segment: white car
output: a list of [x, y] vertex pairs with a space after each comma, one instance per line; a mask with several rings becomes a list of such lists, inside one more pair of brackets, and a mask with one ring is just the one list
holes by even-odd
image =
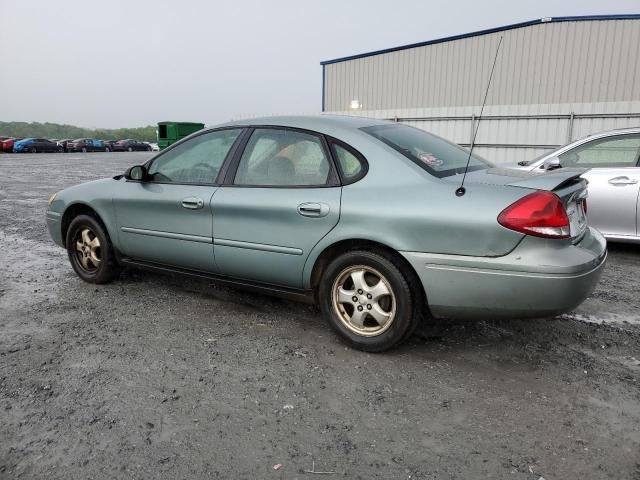
[[530, 161], [519, 163], [519, 168], [534, 171], [542, 171], [565, 167], [589, 168], [582, 176], [589, 181], [587, 207], [588, 222], [600, 231], [608, 240], [640, 243], [640, 127], [603, 132], [588, 136]]

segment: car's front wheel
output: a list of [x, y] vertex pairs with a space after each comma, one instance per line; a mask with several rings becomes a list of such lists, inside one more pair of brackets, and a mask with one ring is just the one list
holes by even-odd
[[117, 263], [110, 240], [104, 228], [94, 217], [87, 215], [79, 215], [73, 219], [68, 229], [66, 237], [66, 243], [69, 259], [74, 270], [81, 279], [89, 283], [103, 284], [109, 282], [118, 276], [120, 269]]
[[29, 149], [30, 153], [37, 153], [37, 149], [34, 147], [33, 147]]
[[133, 152], [133, 148], [132, 147], [128, 147], [127, 150], [129, 152]]
[[346, 343], [355, 348], [371, 352], [378, 352], [390, 349], [412, 334], [420, 319], [422, 306], [421, 297], [402, 264], [389, 256], [376, 252], [360, 250], [347, 252], [339, 256], [328, 265], [323, 275], [318, 292], [320, 306], [326, 318]]

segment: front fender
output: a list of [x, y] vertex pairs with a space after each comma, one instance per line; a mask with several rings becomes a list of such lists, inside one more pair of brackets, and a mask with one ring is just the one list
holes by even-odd
[[74, 207], [88, 207], [97, 214], [104, 225], [113, 244], [117, 249], [117, 226], [113, 202], [114, 190], [118, 182], [113, 179], [103, 179], [74, 186], [57, 193], [56, 197], [49, 207], [47, 214], [47, 218], [56, 216], [56, 212], [60, 217], [60, 235], [63, 241], [64, 216]]

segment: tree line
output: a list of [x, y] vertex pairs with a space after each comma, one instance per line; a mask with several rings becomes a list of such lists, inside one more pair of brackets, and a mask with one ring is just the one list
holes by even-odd
[[0, 135], [5, 136], [26, 138], [31, 137], [38, 138], [61, 139], [94, 138], [106, 140], [133, 139], [144, 141], [153, 142], [157, 141], [156, 126], [151, 126], [132, 128], [106, 129], [90, 129], [69, 125], [65, 125], [53, 123], [25, 122], [4, 122], [0, 121]]

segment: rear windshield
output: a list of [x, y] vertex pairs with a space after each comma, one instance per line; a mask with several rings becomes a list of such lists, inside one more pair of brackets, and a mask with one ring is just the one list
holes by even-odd
[[[433, 175], [440, 178], [464, 172], [469, 156], [469, 151], [457, 145], [442, 138], [413, 127], [401, 124], [394, 124], [390, 125], [380, 125], [362, 128], [362, 130], [388, 145], [404, 155], [419, 165]], [[470, 158], [468, 171], [486, 169], [494, 165], [484, 159], [474, 154]]]

